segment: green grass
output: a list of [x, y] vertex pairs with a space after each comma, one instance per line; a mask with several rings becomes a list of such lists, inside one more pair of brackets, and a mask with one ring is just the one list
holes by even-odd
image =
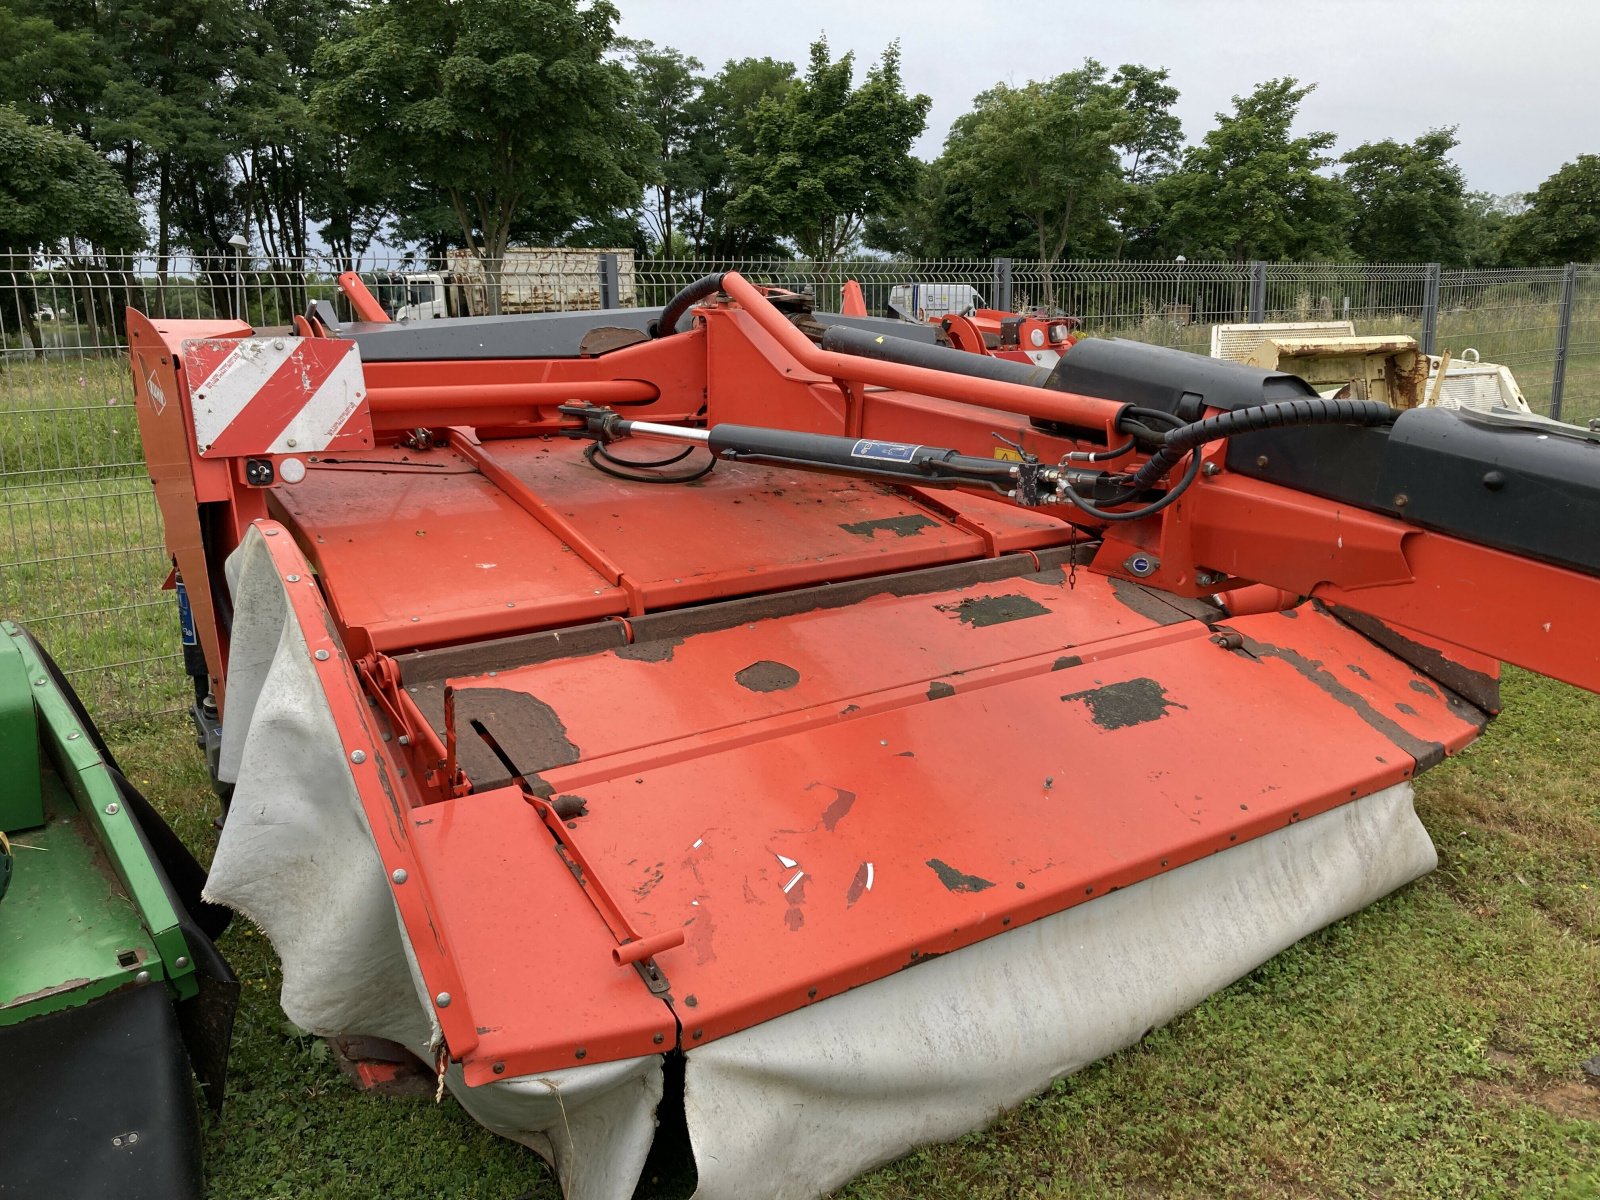
[[[912, 1200], [917, 1197], [1314, 1197], [1594, 1196], [1600, 1193], [1600, 1088], [1586, 1082], [1578, 1064], [1600, 1051], [1600, 697], [1513, 669], [1505, 682], [1506, 712], [1480, 741], [1418, 782], [1418, 810], [1441, 852], [1439, 870], [1367, 910], [1305, 940], [1137, 1045], [1078, 1074], [1001, 1118], [990, 1130], [917, 1152], [842, 1189], [848, 1200]], [[278, 964], [265, 938], [239, 920], [222, 943], [244, 982], [226, 1112], [205, 1133], [211, 1196], [235, 1198], [282, 1196], [398, 1200], [446, 1195], [556, 1200], [556, 1184], [532, 1153], [479, 1129], [453, 1101], [379, 1099], [357, 1093], [339, 1074], [323, 1045], [288, 1026], [277, 1007]], [[129, 773], [154, 797], [188, 843], [209, 852], [215, 806], [185, 724], [176, 719], [120, 729], [113, 745]]]
[[140, 445], [126, 359], [8, 360], [0, 371], [0, 613], [24, 622], [53, 650], [100, 721], [114, 721], [180, 704], [184, 691], [172, 668], [178, 618], [171, 594], [160, 590], [170, 565]]

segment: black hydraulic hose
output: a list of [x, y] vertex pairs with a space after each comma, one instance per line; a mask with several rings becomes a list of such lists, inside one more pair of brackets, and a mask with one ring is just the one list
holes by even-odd
[[[1137, 520], [1150, 516], [1174, 503], [1196, 480], [1200, 467], [1199, 456], [1194, 456], [1188, 469], [1178, 483], [1153, 502], [1134, 510], [1110, 511], [1104, 504], [1122, 504], [1136, 497], [1142, 489], [1129, 486], [1116, 498], [1096, 504], [1079, 494], [1065, 475], [1060, 481], [1062, 492], [1070, 502], [1086, 514], [1102, 521], [1117, 522]], [[1150, 421], [1167, 425], [1170, 432], [1182, 427], [1185, 422], [1174, 414], [1165, 411], [1129, 406], [1119, 417], [1119, 427], [1126, 432], [1136, 432], [1147, 439], [1166, 436], [1149, 429], [1143, 422]], [[1139, 439], [1135, 436], [1126, 444], [1131, 445]]]
[[677, 331], [677, 324], [692, 306], [721, 290], [724, 275], [720, 272], [701, 277], [687, 285], [670, 299], [658, 319], [650, 324], [650, 333], [653, 338], [669, 336]]
[[825, 330], [821, 340], [822, 350], [1009, 383], [1043, 388], [1051, 375], [1051, 370], [1014, 361], [933, 344], [929, 344], [844, 325], [832, 325]]
[[1237, 409], [1169, 431], [1162, 446], [1129, 480], [1130, 489], [1135, 492], [1150, 488], [1166, 475], [1185, 453], [1211, 440], [1277, 427], [1320, 424], [1347, 424], [1363, 426], [1379, 426], [1393, 424], [1400, 412], [1382, 403], [1359, 400], [1338, 400], [1308, 397]]
[[[1153, 502], [1134, 510], [1112, 511], [1089, 501], [1074, 489], [1069, 481], [1064, 478], [1060, 482], [1064, 493], [1071, 503], [1087, 514], [1097, 519], [1112, 522], [1131, 521], [1149, 517], [1176, 502], [1193, 483], [1198, 476], [1201, 465], [1200, 455], [1193, 455], [1186, 471], [1177, 484]], [[1137, 493], [1137, 489], [1130, 489], [1121, 499], [1113, 500], [1108, 503], [1123, 503]]]

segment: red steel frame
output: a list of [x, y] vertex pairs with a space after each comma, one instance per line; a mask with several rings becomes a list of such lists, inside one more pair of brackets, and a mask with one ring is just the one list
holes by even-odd
[[[379, 446], [361, 461], [316, 463], [305, 484], [253, 487], [240, 460], [202, 460], [195, 447], [182, 364], [186, 340], [248, 337], [240, 323], [128, 319], [141, 430], [172, 550], [220, 699], [228, 665], [222, 559], [260, 527], [316, 664], [386, 869], [425, 979], [450, 1050], [469, 1080], [644, 1054], [716, 1037], [1001, 931], [1409, 778], [1423, 760], [1464, 746], [1483, 717], [1311, 605], [1284, 615], [1277, 595], [1215, 632], [1130, 582], [1121, 565], [1137, 552], [1160, 564], [1142, 583], [1178, 598], [1254, 583], [1367, 613], [1481, 673], [1501, 659], [1600, 689], [1600, 654], [1582, 620], [1600, 598], [1597, 580], [1226, 472], [1219, 442], [1201, 451], [1218, 468], [1151, 520], [1107, 527], [1072, 508], [1019, 511], [992, 499], [725, 464], [699, 488], [654, 489], [605, 480], [582, 465], [557, 404], [585, 400], [657, 422], [729, 422], [932, 444], [988, 456], [1003, 437], [1046, 460], [1115, 441], [1116, 403], [822, 351], [748, 282], [731, 273], [689, 331], [586, 358], [366, 364], [366, 402]], [[515, 639], [568, 630], [580, 648], [518, 666]], [[433, 684], [407, 678], [407, 651], [448, 653], [472, 651]], [[1073, 579], [1042, 558], [1093, 535], [1103, 541]], [[1007, 569], [912, 586], [909, 574], [988, 560]], [[878, 576], [890, 582], [829, 610], [827, 591]], [[1119, 801], [1105, 814], [1062, 805], [1063, 796]], [[479, 739], [505, 759], [510, 776], [491, 780]], [[1035, 428], [1035, 418], [1085, 431], [1083, 444]], [[659, 637], [648, 623], [675, 612], [688, 632]], [[813, 608], [762, 603], [813, 588]], [[880, 868], [874, 920], [856, 916]], [[1178, 768], [1213, 779], [1205, 788], [1167, 778]], [[1323, 734], [1299, 743], [1292, 714]], [[750, 616], [717, 626], [719, 607]]]

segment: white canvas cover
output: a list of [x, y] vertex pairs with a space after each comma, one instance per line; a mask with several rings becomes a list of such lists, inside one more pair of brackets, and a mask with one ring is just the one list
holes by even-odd
[[[913, 1147], [976, 1129], [1062, 1076], [1137, 1040], [1310, 932], [1361, 908], [1433, 867], [1434, 853], [1405, 783], [1218, 854], [688, 1052], [684, 1102], [703, 1200], [812, 1197]], [[237, 787], [209, 880], [207, 897], [246, 914], [271, 937], [283, 963], [283, 1009], [297, 1025], [321, 1035], [362, 1034], [394, 1039], [433, 1062], [439, 1033], [312, 663], [258, 529], [227, 564], [236, 610], [221, 767]], [[531, 1147], [554, 1164], [569, 1200], [622, 1200], [631, 1194], [651, 1141], [662, 1090], [661, 1058], [651, 1056], [466, 1087], [456, 1066], [446, 1081], [460, 1103], [485, 1126]]]

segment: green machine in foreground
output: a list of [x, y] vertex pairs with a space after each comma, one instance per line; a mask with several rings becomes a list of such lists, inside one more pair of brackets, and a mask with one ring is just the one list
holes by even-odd
[[238, 984], [213, 944], [229, 915], [199, 897], [205, 873], [148, 802], [128, 783], [73, 691], [45, 651], [20, 626], [0, 620], [0, 896], [0, 1197], [200, 1197], [202, 1188], [195, 1076], [208, 1103], [220, 1106]]

